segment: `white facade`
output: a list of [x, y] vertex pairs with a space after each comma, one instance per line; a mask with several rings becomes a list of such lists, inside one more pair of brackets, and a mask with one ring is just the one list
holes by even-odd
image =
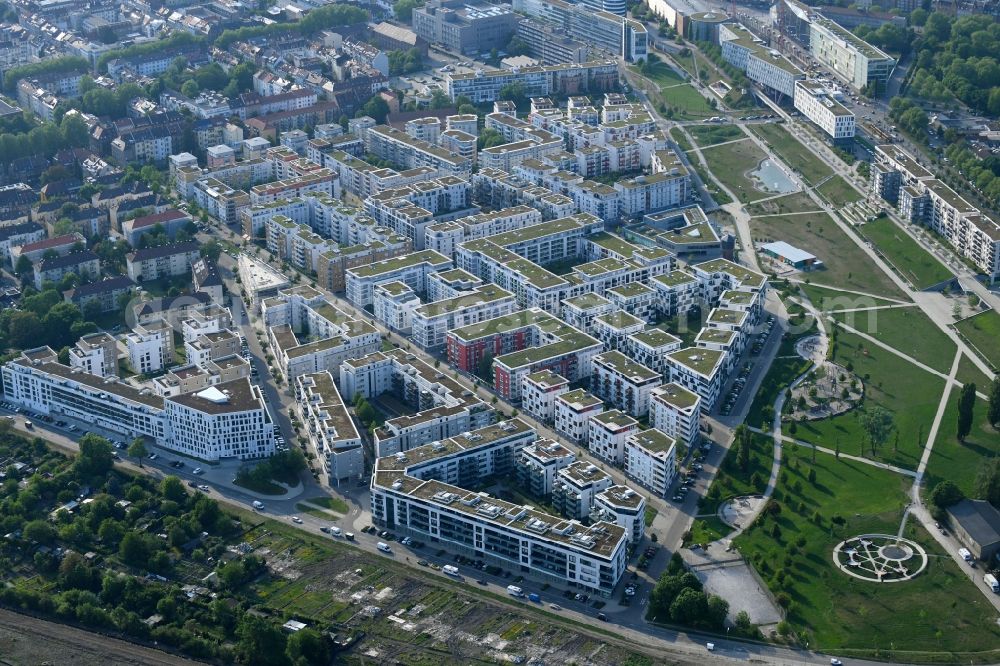
[[330, 483], [339, 484], [343, 480], [361, 477], [365, 472], [363, 443], [352, 418], [343, 402], [330, 373], [325, 371], [320, 373], [300, 376], [296, 381], [297, 400], [296, 405], [300, 416], [306, 427], [311, 445], [322, 464]]
[[539, 372], [526, 375], [522, 381], [521, 395], [522, 399], [521, 407], [523, 411], [546, 423], [553, 423], [555, 414], [556, 398], [569, 391], [569, 381], [548, 369]]
[[821, 129], [834, 140], [849, 139], [855, 136], [855, 115], [840, 103], [822, 86], [808, 82], [798, 81], [795, 86], [794, 101], [795, 108]]
[[649, 424], [679, 443], [691, 448], [700, 440], [699, 423], [702, 399], [699, 395], [675, 383], [670, 383], [654, 389], [651, 402]]
[[589, 431], [588, 421], [604, 411], [604, 402], [581, 388], [576, 390], [561, 394], [554, 399], [554, 427], [556, 431], [570, 440], [577, 443], [586, 442]]
[[617, 410], [613, 410], [593, 416], [589, 422], [588, 447], [591, 453], [596, 457], [617, 466], [623, 464], [625, 443], [631, 435], [638, 432], [638, 422], [629, 416]]
[[626, 475], [652, 491], [658, 496], [664, 497], [677, 477], [676, 444], [675, 439], [654, 428], [636, 433], [625, 442], [624, 463]]
[[360, 308], [373, 303], [375, 285], [387, 282], [400, 281], [408, 285], [418, 294], [427, 292], [426, 279], [429, 273], [446, 270], [453, 267], [449, 258], [431, 250], [421, 251], [384, 260], [365, 266], [361, 266], [347, 269], [345, 273], [347, 299], [354, 305]]
[[125, 336], [130, 363], [133, 371], [138, 374], [147, 374], [160, 371], [173, 361], [173, 329], [163, 321], [145, 326], [139, 325], [130, 333]]
[[179, 395], [166, 399], [164, 413], [172, 434], [170, 448], [204, 460], [212, 461], [227, 458], [251, 459], [268, 457], [275, 452], [273, 424], [265, 406], [263, 396], [258, 386], [250, 384], [246, 378], [213, 386], [196, 393]]
[[653, 389], [662, 383], [661, 373], [650, 369], [632, 360], [623, 353], [616, 351], [601, 353], [593, 359], [593, 373], [591, 379], [591, 385], [594, 393], [634, 417], [640, 418], [648, 413], [650, 399]]
[[645, 534], [645, 511], [646, 503], [645, 498], [634, 490], [622, 485], [615, 485], [595, 495], [592, 516], [616, 524], [623, 529], [630, 543], [637, 544], [641, 542]]

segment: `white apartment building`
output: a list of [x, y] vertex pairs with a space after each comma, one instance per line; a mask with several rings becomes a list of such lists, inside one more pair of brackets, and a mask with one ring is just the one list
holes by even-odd
[[166, 321], [157, 321], [145, 325], [137, 324], [131, 333], [126, 335], [125, 339], [131, 367], [135, 373], [144, 375], [159, 371], [163, 369], [174, 360], [173, 329]]
[[411, 311], [412, 337], [417, 344], [426, 349], [438, 349], [446, 344], [448, 332], [453, 329], [508, 315], [517, 309], [516, 299], [512, 293], [493, 284], [488, 284], [448, 298], [422, 305], [418, 302], [416, 307]]
[[617, 311], [610, 314], [601, 315], [594, 318], [593, 323], [593, 335], [604, 344], [608, 350], [623, 350], [630, 335], [641, 331], [646, 327], [646, 322], [623, 311]]
[[399, 281], [395, 281], [375, 285], [373, 307], [375, 318], [392, 329], [405, 333], [411, 330], [412, 324], [412, 317], [414, 310], [422, 304], [419, 298], [409, 285]]
[[656, 311], [657, 291], [643, 283], [630, 283], [606, 290], [606, 296], [608, 300], [621, 310], [645, 322], [649, 322], [655, 319]]
[[635, 333], [628, 336], [623, 349], [624, 353], [638, 363], [662, 375], [668, 373], [667, 357], [670, 353], [681, 348], [682, 343], [680, 339], [659, 328], [654, 328]]
[[434, 144], [411, 137], [405, 132], [386, 125], [380, 125], [367, 129], [364, 133], [365, 150], [376, 157], [403, 166], [404, 168], [429, 167], [454, 175], [467, 175], [471, 173], [473, 160], [448, 151]]
[[613, 465], [620, 466], [623, 462], [625, 441], [639, 430], [637, 420], [618, 410], [611, 410], [595, 415], [589, 420], [588, 429], [588, 448], [594, 456]]
[[204, 367], [211, 361], [239, 354], [240, 350], [240, 337], [230, 329], [202, 335], [190, 341], [185, 341], [186, 360], [188, 364]]
[[586, 293], [581, 295], [568, 298], [562, 301], [561, 316], [566, 322], [584, 332], [591, 335], [595, 333], [594, 323], [597, 317], [610, 315], [615, 312], [615, 306], [610, 300], [596, 293]]
[[424, 250], [380, 261], [368, 265], [350, 268], [345, 271], [347, 299], [358, 308], [373, 304], [375, 285], [386, 282], [400, 281], [408, 285], [418, 294], [427, 293], [426, 279], [428, 274], [453, 268], [451, 259], [433, 250]]
[[165, 418], [171, 425], [172, 439], [171, 448], [204, 460], [217, 460], [223, 458], [251, 459], [268, 457], [275, 452], [273, 424], [266, 408], [260, 388], [244, 378], [210, 387], [196, 393], [178, 395], [165, 400]]
[[514, 419], [376, 461], [371, 484], [372, 517], [375, 525], [432, 542], [460, 554], [556, 583], [609, 597], [625, 571], [627, 538], [622, 527], [602, 521], [588, 528], [573, 520], [567, 520], [463, 489], [489, 477], [512, 473], [518, 451], [534, 439], [534, 431], [520, 420]]
[[515, 473], [518, 484], [540, 499], [552, 495], [558, 471], [575, 462], [576, 456], [571, 450], [559, 443], [546, 439], [539, 439], [519, 451], [516, 461]]
[[7, 399], [33, 411], [47, 415], [73, 418], [122, 435], [126, 438], [147, 437], [158, 446], [208, 461], [230, 458], [249, 459], [269, 456], [274, 452], [273, 425], [259, 390], [245, 379], [219, 384], [195, 393], [183, 394], [164, 399], [148, 389], [139, 389], [112, 378], [102, 378], [58, 363], [56, 353], [47, 347], [24, 352], [21, 357], [4, 365], [2, 371]]
[[592, 463], [584, 461], [575, 461], [557, 472], [552, 497], [552, 504], [561, 514], [574, 519], [582, 519], [589, 516], [593, 507], [595, 495], [614, 485], [613, 478]]
[[589, 420], [604, 411], [604, 401], [582, 389], [576, 389], [557, 396], [554, 401], [554, 427], [556, 431], [570, 440], [578, 443], [585, 442], [589, 433]]
[[344, 480], [362, 477], [365, 471], [363, 443], [355, 424], [342, 399], [330, 371], [299, 376], [296, 380], [296, 408], [308, 434], [310, 444], [323, 466], [323, 471], [330, 483], [338, 485]]
[[634, 417], [640, 418], [648, 413], [651, 394], [653, 389], [662, 383], [661, 373], [650, 369], [634, 361], [619, 351], [608, 351], [595, 356], [592, 362], [593, 372], [591, 376], [591, 385], [594, 393]]
[[697, 444], [700, 437], [699, 421], [701, 412], [701, 396], [675, 383], [669, 383], [654, 389], [651, 401], [649, 421], [650, 425], [679, 443], [690, 448]]
[[626, 441], [624, 455], [624, 466], [626, 475], [660, 497], [665, 497], [677, 476], [676, 443], [674, 439], [654, 427], [650, 429], [636, 433]]
[[460, 242], [491, 237], [510, 231], [541, 223], [543, 219], [541, 212], [527, 205], [520, 205], [489, 212], [476, 214], [449, 221], [430, 224], [424, 230], [424, 244], [427, 249], [432, 249], [446, 256], [454, 256]]
[[82, 336], [68, 351], [70, 367], [98, 377], [117, 377], [119, 372], [117, 341], [109, 334], [102, 332]]
[[669, 354], [667, 358], [670, 382], [678, 384], [701, 397], [701, 410], [706, 414], [713, 408], [720, 394], [725, 377], [725, 368], [728, 360], [726, 352], [714, 349], [695, 347], [688, 347]]
[[200, 256], [200, 244], [195, 241], [184, 242], [145, 248], [133, 251], [126, 256], [127, 273], [130, 279], [137, 282], [181, 275], [189, 273], [192, 265]]
[[521, 394], [522, 398], [521, 409], [541, 421], [550, 424], [554, 422], [556, 402], [557, 397], [569, 391], [569, 381], [550, 370], [544, 370], [526, 375], [522, 380]]
[[622, 485], [616, 485], [597, 493], [594, 497], [594, 507], [591, 514], [592, 519], [603, 520], [617, 525], [623, 529], [628, 540], [632, 544], [639, 544], [645, 536], [645, 512], [646, 502], [645, 497], [632, 489]]
[[834, 98], [832, 94], [823, 86], [809, 81], [796, 81], [794, 93], [794, 107], [834, 140], [846, 140], [854, 137], [856, 121], [854, 113]]
[[339, 375], [341, 393], [347, 401], [352, 401], [359, 394], [368, 399], [390, 392], [398, 399], [416, 409], [416, 413], [390, 419], [373, 433], [377, 457], [395, 454], [468, 431], [485, 427], [494, 421], [495, 411], [447, 375], [440, 372], [403, 350], [396, 349], [388, 352], [376, 352], [362, 358], [349, 360], [340, 366]]
[[[323, 371], [333, 371], [347, 360], [363, 357], [379, 349], [381, 345], [381, 336], [377, 329], [366, 321], [359, 320], [333, 306], [323, 294], [305, 284], [278, 292], [277, 296], [265, 299], [261, 305], [262, 318], [267, 329], [272, 351], [288, 381], [303, 374], [312, 374]], [[299, 336], [307, 333], [310, 340], [300, 340]]]
[[428, 274], [427, 283], [428, 287], [427, 296], [429, 302], [444, 300], [458, 296], [484, 285], [481, 279], [461, 269], [455, 269]]

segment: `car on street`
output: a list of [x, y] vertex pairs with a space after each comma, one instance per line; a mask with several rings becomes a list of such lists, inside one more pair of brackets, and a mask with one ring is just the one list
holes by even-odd
[[830, 661], [831, 666], [842, 666], [842, 661], [836, 658], [831, 658]]
[[715, 649], [715, 644], [711, 642], [707, 643], [706, 644], [706, 648], [710, 651], [714, 651]]
[[203, 473], [203, 469], [199, 467], [196, 467], [196, 468], [192, 470], [192, 474], [199, 475]]
[[302, 524], [303, 522], [301, 518], [297, 516], [291, 516], [291, 518], [292, 522], [298, 524]]
[[201, 484], [197, 486], [199, 490], [204, 491], [202, 492], [207, 492], [211, 491], [209, 486], [204, 484]]
[[149, 454], [148, 459], [151, 460], [155, 460], [158, 458], [158, 454], [154, 452], [154, 453]]

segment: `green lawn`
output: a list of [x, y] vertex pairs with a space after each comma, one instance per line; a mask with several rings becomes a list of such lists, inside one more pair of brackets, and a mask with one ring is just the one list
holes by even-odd
[[680, 127], [675, 126], [669, 130], [670, 136], [684, 152], [692, 151], [692, 146]]
[[[878, 649], [880, 658], [906, 661], [921, 660], [917, 654], [891, 655], [893, 649], [924, 652], [969, 651], [996, 648], [1000, 635], [994, 608], [916, 522], [909, 520], [904, 534], [922, 544], [931, 556], [926, 570], [910, 582], [888, 584], [868, 583], [843, 574], [832, 562], [832, 548], [843, 539], [863, 533], [897, 533], [910, 480], [871, 466], [819, 453], [814, 464], [808, 451], [795, 447], [784, 448], [788, 466], [776, 494], [782, 510], [777, 517], [767, 517], [734, 541], [776, 595], [787, 595], [790, 602], [787, 619], [795, 632], [806, 631], [810, 648], [861, 657]], [[964, 659], [942, 654], [939, 658], [952, 664]], [[808, 482], [808, 470], [816, 470], [816, 483]], [[770, 531], [776, 523], [781, 530], [777, 540]]]
[[803, 215], [754, 218], [751, 222], [751, 231], [755, 240], [768, 241], [782, 240], [817, 256], [825, 266], [799, 277], [819, 284], [894, 297], [902, 297], [902, 294], [888, 276], [872, 265], [870, 258], [843, 232], [826, 213], [818, 213], [814, 215]]
[[750, 129], [767, 143], [782, 161], [797, 172], [807, 183], [814, 185], [824, 178], [832, 174], [832, 169], [794, 137], [779, 123], [751, 124]]
[[995, 368], [1000, 368], [1000, 314], [991, 309], [980, 314], [962, 321], [955, 325], [960, 334]]
[[886, 217], [866, 224], [859, 229], [860, 233], [871, 241], [888, 261], [901, 275], [917, 289], [923, 289], [940, 283], [953, 277], [949, 270], [920, 246], [907, 234]]
[[928, 318], [918, 307], [907, 307], [833, 314], [838, 321], [845, 323], [855, 329], [871, 336], [899, 351], [943, 373], [949, 373], [956, 350], [956, 344]]
[[326, 497], [311, 498], [306, 500], [311, 503], [323, 507], [341, 514], [345, 514], [349, 513], [350, 509], [349, 505], [343, 500], [339, 498], [326, 496]]
[[691, 84], [680, 84], [661, 90], [661, 97], [666, 105], [674, 109], [675, 113], [675, 118], [680, 119], [695, 120], [718, 115], [719, 111], [710, 106], [706, 98]]
[[707, 169], [700, 163], [696, 157], [692, 155], [690, 158], [690, 164], [698, 174], [706, 189], [720, 206], [732, 202], [732, 199], [716, 185], [716, 183], [710, 176]]
[[861, 200], [864, 197], [859, 192], [839, 175], [835, 175], [816, 189], [817, 193], [830, 204], [834, 207], [838, 207]]
[[873, 297], [865, 297], [812, 284], [800, 284], [799, 288], [808, 296], [813, 305], [822, 311], [826, 311], [862, 307], [869, 307], [894, 304], [894, 301]]
[[746, 138], [746, 134], [738, 127], [733, 125], [710, 125], [706, 126], [694, 126], [688, 127], [688, 130], [693, 136], [700, 147], [706, 147], [742, 138]]
[[676, 73], [674, 69], [664, 62], [657, 55], [650, 55], [648, 62], [641, 71], [639, 67], [630, 67], [630, 70], [648, 79], [659, 87], [665, 87], [685, 82], [684, 78]]
[[750, 216], [795, 213], [814, 211], [821, 214], [820, 208], [805, 192], [795, 192], [789, 194], [749, 204], [745, 207]]
[[[846, 367], [850, 363], [855, 374], [865, 381], [865, 396], [861, 407], [879, 405], [893, 413], [899, 438], [894, 451], [893, 436], [878, 452], [877, 459], [908, 469], [916, 469], [944, 387], [944, 380], [919, 369], [897, 356], [845, 331], [839, 331], [834, 361]], [[841, 452], [872, 457], [855, 410], [831, 418], [817, 421], [805, 421], [798, 424], [796, 438], [833, 449], [839, 445]], [[788, 434], [787, 424], [783, 430]]]
[[248, 479], [244, 482], [237, 482], [235, 479], [233, 484], [261, 494], [277, 496], [287, 494], [287, 489], [271, 481], [267, 481], [259, 482], [252, 479]]
[[647, 505], [644, 512], [644, 523], [647, 528], [651, 526], [658, 512], [658, 510], [654, 507]]
[[760, 198], [766, 194], [756, 188], [748, 173], [756, 169], [767, 156], [749, 139], [745, 141], [709, 148], [702, 151], [712, 173], [717, 179], [730, 189], [737, 198], [744, 203]]
[[[976, 399], [972, 431], [964, 443], [959, 443], [955, 435], [957, 420], [957, 405], [960, 389], [953, 387], [949, 398], [949, 403], [942, 420], [926, 472], [925, 489], [929, 491], [939, 482], [946, 479], [955, 482], [967, 494], [971, 494], [976, 475], [983, 462], [1000, 454], [1000, 433], [987, 423], [988, 402]], [[985, 387], [977, 385], [977, 389], [982, 392]]]
[[979, 391], [988, 395], [988, 388], [991, 382], [989, 378], [964, 354], [960, 361], [956, 379], [963, 383], [971, 382], [976, 384]]

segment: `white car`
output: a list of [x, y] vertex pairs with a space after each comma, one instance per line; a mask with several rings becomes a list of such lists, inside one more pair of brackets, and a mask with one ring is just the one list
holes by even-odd
[[199, 467], [196, 467], [196, 468], [192, 470], [192, 474], [199, 475], [203, 473], [203, 469]]
[[706, 648], [710, 651], [714, 651], [715, 649], [715, 644], [711, 642], [710, 642], [706, 644]]
[[204, 492], [208, 492], [210, 491], [210, 487], [204, 484], [202, 484], [197, 486], [199, 490], [200, 490]]
[[297, 524], [302, 524], [303, 522], [301, 518], [297, 516], [292, 516], [291, 518], [292, 522], [296, 523]]
[[831, 658], [830, 662], [831, 666], [842, 666], [842, 661], [836, 658]]

